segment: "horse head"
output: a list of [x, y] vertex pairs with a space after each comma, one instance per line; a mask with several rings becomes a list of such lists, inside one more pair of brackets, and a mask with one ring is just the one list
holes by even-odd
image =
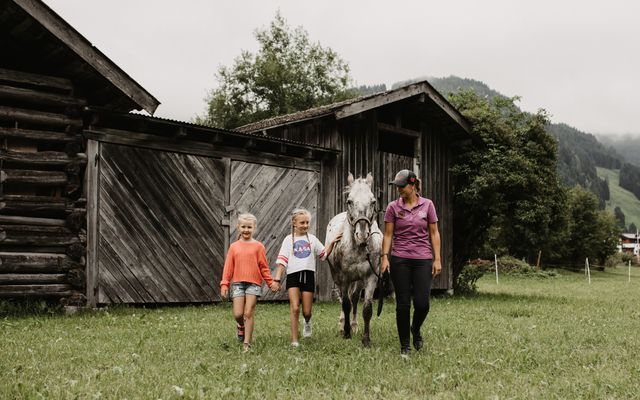
[[376, 199], [371, 189], [373, 181], [374, 180], [370, 172], [366, 178], [362, 178], [354, 179], [353, 175], [350, 173], [348, 177], [348, 186], [346, 190], [348, 194], [347, 199], [347, 220], [351, 227], [354, 243], [359, 246], [365, 246], [371, 234], [371, 228], [372, 224], [375, 220], [376, 206]]

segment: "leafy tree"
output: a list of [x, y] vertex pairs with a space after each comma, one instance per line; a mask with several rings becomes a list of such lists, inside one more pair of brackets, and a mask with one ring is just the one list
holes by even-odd
[[632, 222], [627, 229], [627, 232], [632, 233], [637, 233], [638, 229], [634, 223]]
[[458, 259], [453, 261], [455, 266], [462, 265], [467, 258], [507, 253], [519, 258], [524, 257], [534, 260], [539, 250], [554, 257], [561, 257], [557, 247], [567, 230], [567, 215], [564, 209], [566, 193], [561, 189], [556, 173], [556, 142], [545, 130], [548, 120], [545, 112], [541, 110], [535, 114], [523, 113], [515, 104], [516, 98], [495, 97], [489, 102], [470, 91], [460, 91], [449, 96], [451, 101], [473, 125], [473, 129], [485, 141], [483, 146], [470, 149], [457, 157], [453, 171], [458, 189], [455, 194], [454, 211], [456, 237], [454, 245]]
[[355, 96], [349, 89], [351, 81], [348, 64], [340, 58], [336, 52], [310, 40], [306, 31], [301, 27], [292, 29], [278, 11], [268, 29], [256, 29], [255, 36], [259, 44], [259, 51], [255, 54], [243, 50], [240, 56], [236, 58], [232, 67], [219, 67], [216, 77], [220, 85], [211, 92], [208, 98], [208, 115], [204, 118], [198, 118], [197, 122], [219, 127], [232, 128], [274, 116], [287, 114], [346, 99]]

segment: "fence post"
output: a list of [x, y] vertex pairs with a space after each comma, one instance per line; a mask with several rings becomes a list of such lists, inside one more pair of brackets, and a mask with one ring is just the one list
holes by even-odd
[[499, 282], [498, 273], [498, 269], [497, 254], [494, 254], [495, 263], [495, 267], [496, 283], [497, 285]]

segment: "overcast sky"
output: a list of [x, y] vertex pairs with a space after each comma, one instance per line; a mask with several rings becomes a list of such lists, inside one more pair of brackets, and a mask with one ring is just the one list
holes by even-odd
[[521, 97], [520, 106], [530, 112], [542, 107], [550, 113], [553, 122], [563, 122], [589, 133], [640, 134], [640, 1], [632, 0], [479, 0], [354, 1], [342, 0], [304, 1], [140, 0], [43, 0], [162, 103], [156, 112], [157, 116], [186, 121], [204, 112], [206, 94], [217, 85], [214, 75], [220, 65], [231, 65], [242, 50], [257, 51], [254, 29], [268, 26], [278, 9], [291, 26], [302, 26], [313, 40], [338, 52], [350, 65], [352, 77], [358, 85], [386, 83], [389, 89], [394, 82], [425, 76], [442, 77], [452, 75], [479, 80], [505, 95]]

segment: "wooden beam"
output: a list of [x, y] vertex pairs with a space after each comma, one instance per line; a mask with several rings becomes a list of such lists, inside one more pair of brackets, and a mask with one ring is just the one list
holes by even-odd
[[70, 126], [68, 125], [79, 127], [83, 124], [81, 119], [77, 118], [71, 118], [66, 115], [62, 114], [53, 113], [8, 107], [0, 106], [0, 119], [9, 120], [13, 120], [26, 123], [33, 123], [56, 126]]
[[212, 143], [187, 140], [176, 143], [167, 138], [153, 135], [108, 128], [95, 128], [83, 130], [84, 136], [89, 139], [97, 140], [103, 142], [148, 148], [166, 151], [223, 158], [233, 156], [234, 160], [291, 168], [304, 169], [318, 171], [320, 167], [320, 161], [312, 161], [297, 157], [273, 155], [261, 153], [256, 150], [227, 146], [217, 145]]
[[63, 166], [75, 161], [81, 164], [86, 163], [86, 154], [78, 154], [78, 157], [71, 157], [64, 152], [47, 151], [37, 152], [25, 152], [6, 150], [0, 150], [0, 160], [17, 164], [39, 166]]
[[14, 0], [14, 2], [30, 15], [54, 36], [60, 40], [89, 65], [136, 104], [151, 114], [153, 114], [160, 102], [155, 98], [114, 63], [97, 49], [63, 19], [49, 9], [44, 3], [38, 0]]
[[378, 122], [377, 126], [379, 131], [387, 132], [413, 138], [421, 138], [421, 132], [405, 128], [397, 127], [392, 125]]
[[17, 83], [30, 85], [30, 86], [51, 88], [65, 91], [69, 93], [73, 91], [73, 87], [71, 82], [69, 79], [47, 76], [0, 68], [0, 80]]
[[335, 114], [338, 120], [372, 109], [405, 99], [407, 98], [424, 92], [424, 89], [419, 84], [414, 84], [389, 92], [385, 92], [367, 99], [346, 105], [339, 109]]
[[54, 213], [61, 213], [69, 211], [66, 199], [62, 198], [43, 196], [15, 195], [5, 195], [0, 198], [0, 210], [4, 213], [10, 212], [27, 213], [39, 212]]
[[43, 218], [39, 218], [19, 216], [14, 216], [0, 215], [0, 224], [5, 225], [30, 225], [53, 226], [65, 226], [66, 221], [63, 219]]
[[0, 285], [33, 284], [62, 283], [66, 283], [66, 278], [67, 274], [4, 274], [0, 273]]
[[0, 285], [0, 297], [32, 297], [36, 296], [45, 297], [67, 297], [73, 295], [72, 286], [67, 284], [44, 284], [40, 285], [34, 284], [29, 285]]
[[100, 142], [93, 140], [88, 140], [87, 145], [87, 151], [88, 163], [85, 175], [85, 187], [87, 199], [87, 214], [86, 212], [87, 224], [86, 271], [86, 290], [87, 306], [92, 307], [96, 306], [99, 288], [98, 249], [99, 239], [99, 189], [100, 189], [99, 176]]
[[0, 273], [48, 273], [65, 272], [71, 269], [78, 268], [85, 268], [82, 264], [75, 262], [70, 258], [64, 254], [42, 253], [27, 253], [5, 252], [0, 252]]
[[72, 134], [61, 132], [27, 129], [0, 127], [0, 138], [9, 137], [29, 140], [53, 142], [67, 142], [76, 141], [77, 137]]
[[67, 184], [67, 175], [65, 172], [53, 171], [44, 171], [3, 169], [5, 170], [0, 171], [0, 182], [7, 184], [13, 183], [28, 184], [32, 184], [45, 187], [60, 186]]
[[86, 100], [71, 96], [52, 93], [48, 93], [36, 90], [14, 87], [0, 84], [0, 98], [6, 98], [19, 100], [25, 102], [50, 105], [71, 106], [83, 106], [87, 104]]

